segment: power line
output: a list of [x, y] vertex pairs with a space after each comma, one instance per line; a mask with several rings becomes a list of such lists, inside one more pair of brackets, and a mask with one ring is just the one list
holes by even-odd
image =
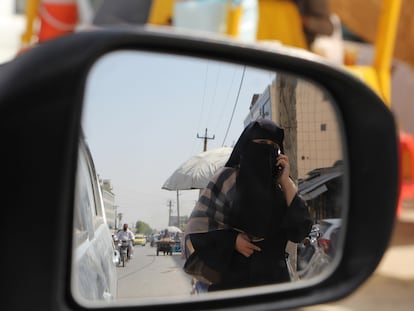
[[209, 72], [209, 60], [206, 65], [206, 69], [204, 82], [204, 86], [202, 100], [202, 104], [199, 118], [198, 127], [200, 127], [203, 115], [204, 115], [205, 100], [207, 87], [207, 83]]
[[243, 68], [243, 71], [239, 87], [237, 95], [230, 120], [227, 128], [226, 133], [223, 140], [222, 146], [224, 146], [225, 141], [226, 139], [231, 125], [234, 115], [238, 102], [240, 93], [244, 78], [246, 67], [245, 65]]
[[220, 113], [219, 118], [217, 118], [217, 121], [214, 128], [218, 128], [221, 123], [222, 119], [223, 119], [224, 111], [227, 105], [228, 102], [229, 104], [229, 99], [231, 91], [234, 81], [236, 73], [236, 67], [233, 71], [231, 82], [227, 92], [225, 101], [223, 102], [226, 103], [222, 105], [222, 109]]
[[210, 119], [211, 113], [215, 103], [216, 96], [218, 85], [221, 70], [221, 66], [219, 66], [217, 70], [216, 78], [215, 79], [215, 83], [213, 91], [213, 94], [209, 111], [207, 117], [207, 123]]

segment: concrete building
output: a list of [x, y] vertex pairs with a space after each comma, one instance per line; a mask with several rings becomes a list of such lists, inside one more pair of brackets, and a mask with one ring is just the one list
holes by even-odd
[[[316, 168], [333, 166], [335, 162], [342, 159], [343, 150], [342, 149], [339, 124], [334, 111], [330, 103], [332, 100], [326, 92], [318, 86], [301, 79], [295, 79], [295, 91], [294, 96], [289, 103], [282, 103], [287, 100], [282, 98], [281, 92], [283, 81], [287, 76], [277, 75], [272, 84], [266, 87], [262, 94], [255, 94], [252, 99], [249, 113], [246, 117], [244, 123], [245, 127], [251, 121], [260, 118], [271, 119], [285, 129], [285, 151], [288, 155], [293, 169], [297, 171], [294, 177], [300, 179], [306, 177], [307, 173]], [[286, 112], [286, 107], [289, 107], [290, 112]], [[286, 124], [289, 122], [293, 124]]]

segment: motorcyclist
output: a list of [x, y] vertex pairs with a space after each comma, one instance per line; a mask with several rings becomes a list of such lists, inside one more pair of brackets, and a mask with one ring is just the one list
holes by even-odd
[[118, 231], [117, 236], [119, 244], [118, 243], [119, 248], [123, 240], [129, 241], [128, 242], [128, 259], [131, 259], [133, 256], [133, 249], [132, 245], [134, 237], [134, 235], [130, 229], [128, 228], [128, 224], [125, 223], [122, 230]]

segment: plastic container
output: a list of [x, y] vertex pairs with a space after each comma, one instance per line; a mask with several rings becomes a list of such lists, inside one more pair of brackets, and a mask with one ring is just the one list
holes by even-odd
[[239, 30], [238, 39], [245, 42], [252, 42], [256, 41], [257, 32], [258, 16], [258, 4], [257, 0], [242, 0], [240, 1], [232, 1], [234, 2], [238, 2], [242, 5], [242, 10], [241, 19], [239, 25]]
[[177, 1], [174, 6], [174, 11], [173, 26], [180, 28], [188, 28], [192, 29], [225, 34], [227, 30], [227, 21], [228, 0], [188, 0], [186, 1]]

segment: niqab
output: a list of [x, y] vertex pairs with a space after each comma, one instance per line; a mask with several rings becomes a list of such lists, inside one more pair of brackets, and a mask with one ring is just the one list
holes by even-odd
[[247, 233], [254, 240], [265, 239], [272, 235], [272, 228], [277, 228], [281, 226], [277, 222], [281, 221], [285, 211], [281, 206], [285, 206], [283, 193], [276, 183], [276, 165], [277, 151], [273, 145], [256, 143], [252, 141], [255, 139], [268, 139], [278, 144], [282, 153], [283, 147], [284, 130], [269, 120], [262, 119], [253, 122], [244, 130], [234, 148], [229, 160], [225, 166], [230, 167], [238, 167], [239, 171], [236, 180], [236, 195], [229, 214], [229, 224], [234, 228]]

